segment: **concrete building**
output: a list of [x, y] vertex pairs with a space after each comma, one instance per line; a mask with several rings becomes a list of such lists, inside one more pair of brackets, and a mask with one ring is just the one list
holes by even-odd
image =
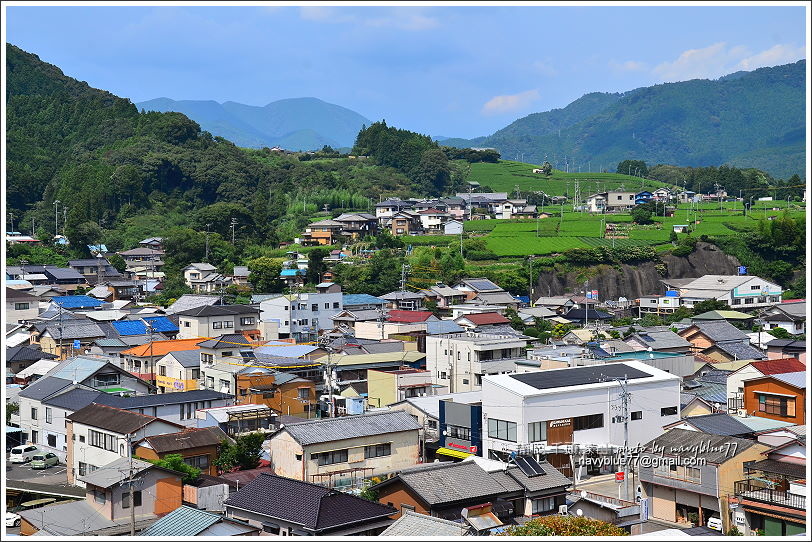
[[6, 287], [5, 320], [6, 323], [23, 323], [38, 318], [40, 298], [36, 296], [18, 289]]
[[332, 317], [343, 311], [343, 298], [340, 285], [332, 283], [322, 283], [317, 286], [317, 293], [301, 293], [297, 295], [287, 294], [265, 300], [259, 303], [260, 313], [260, 321], [265, 322], [272, 322], [278, 325], [278, 333], [280, 338], [292, 338], [298, 341], [312, 340], [325, 330], [332, 329], [333, 325]]
[[738, 310], [751, 310], [773, 306], [781, 303], [782, 288], [777, 284], [755, 276], [743, 275], [705, 275], [699, 278], [673, 279], [662, 279], [661, 282], [670, 290], [678, 291], [682, 305], [691, 308], [697, 303], [711, 299], [715, 299], [725, 302], [731, 307]]
[[246, 335], [255, 339], [264, 336], [259, 321], [260, 309], [245, 305], [222, 305], [220, 306], [204, 306], [177, 312], [180, 331], [177, 337], [179, 339], [198, 338], [208, 338], [218, 336], [224, 333], [236, 333]]
[[371, 407], [383, 407], [411, 397], [418, 397], [445, 394], [449, 390], [445, 387], [432, 383], [432, 373], [426, 370], [414, 369], [406, 369], [384, 370], [368, 369], [367, 374], [367, 398]]
[[380, 412], [353, 416], [306, 421], [284, 425], [270, 437], [270, 446], [274, 472], [282, 476], [333, 487], [360, 486], [365, 479], [394, 472], [418, 463], [418, 432], [421, 428], [411, 416], [403, 412]]
[[451, 393], [477, 390], [481, 388], [483, 376], [514, 372], [517, 361], [526, 359], [525, 349], [528, 341], [511, 335], [465, 332], [426, 337], [426, 367], [432, 374], [435, 383], [448, 387]]
[[[647, 442], [661, 434], [663, 426], [680, 420], [680, 378], [636, 361], [628, 361], [596, 366], [568, 368], [521, 374], [502, 374], [483, 377], [482, 392], [483, 416], [487, 432], [483, 440], [483, 457], [506, 458], [511, 451], [522, 449], [542, 450], [547, 446], [562, 444], [597, 445], [611, 455], [611, 447], [624, 446], [624, 427], [621, 395], [624, 389], [631, 395], [628, 404], [628, 445], [633, 446]], [[556, 454], [548, 455], [548, 460], [563, 472], [571, 474], [568, 455]]]

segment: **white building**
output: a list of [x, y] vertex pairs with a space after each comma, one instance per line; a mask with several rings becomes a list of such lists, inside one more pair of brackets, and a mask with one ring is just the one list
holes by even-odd
[[646, 443], [663, 433], [663, 426], [680, 420], [680, 391], [681, 381], [679, 377], [635, 361], [603, 365], [557, 369], [521, 374], [502, 374], [483, 377], [482, 382], [483, 436], [483, 457], [496, 457], [522, 447], [571, 443], [620, 446], [624, 446], [624, 428], [621, 395], [623, 388], [618, 380], [628, 379], [625, 388], [630, 395], [628, 405], [629, 418], [629, 446]]
[[677, 290], [681, 299], [681, 304], [689, 308], [700, 302], [711, 299], [715, 299], [725, 302], [730, 306], [738, 310], [748, 310], [772, 306], [781, 303], [782, 288], [778, 285], [756, 276], [742, 275], [705, 275], [694, 279], [665, 279], [661, 280], [669, 289]]
[[431, 371], [434, 383], [448, 387], [451, 393], [479, 390], [485, 375], [515, 372], [517, 361], [526, 360], [525, 348], [528, 340], [509, 335], [469, 332], [426, 336], [426, 369]]
[[343, 310], [343, 297], [340, 285], [332, 283], [322, 283], [317, 286], [317, 293], [301, 293], [297, 295], [282, 295], [262, 301], [259, 305], [260, 311], [260, 321], [265, 322], [272, 322], [278, 325], [278, 337], [283, 338], [293, 338], [298, 341], [311, 339], [318, 335], [321, 331], [331, 329], [334, 325], [332, 318]]

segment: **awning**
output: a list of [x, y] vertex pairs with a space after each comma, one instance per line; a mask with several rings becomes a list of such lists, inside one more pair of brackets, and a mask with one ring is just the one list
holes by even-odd
[[437, 454], [441, 454], [456, 458], [463, 459], [467, 458], [473, 454], [457, 450], [441, 447], [436, 452]]

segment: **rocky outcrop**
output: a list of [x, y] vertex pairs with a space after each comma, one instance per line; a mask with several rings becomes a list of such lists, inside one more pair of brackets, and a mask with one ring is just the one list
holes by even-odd
[[694, 251], [688, 257], [677, 257], [667, 253], [661, 257], [666, 267], [665, 275], [661, 275], [655, 262], [646, 262], [636, 265], [622, 264], [618, 266], [602, 265], [587, 269], [574, 270], [564, 274], [553, 272], [541, 272], [536, 287], [536, 295], [551, 296], [581, 292], [584, 288], [584, 279], [588, 279], [589, 290], [598, 290], [601, 299], [617, 299], [622, 296], [632, 299], [645, 295], [663, 293], [662, 278], [692, 278], [710, 274], [736, 274], [739, 263], [737, 259], [724, 253], [714, 245], [698, 242]]

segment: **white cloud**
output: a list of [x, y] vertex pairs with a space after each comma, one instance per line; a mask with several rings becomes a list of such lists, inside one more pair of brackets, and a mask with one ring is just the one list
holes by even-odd
[[739, 61], [738, 68], [745, 70], [752, 70], [763, 67], [780, 65], [794, 62], [805, 57], [805, 51], [804, 47], [794, 47], [790, 45], [782, 44], [777, 44], [771, 48], [760, 53], [750, 56]]
[[537, 89], [532, 89], [512, 95], [501, 95], [493, 97], [482, 106], [482, 113], [486, 115], [502, 114], [517, 111], [527, 106], [539, 98], [540, 95]]
[[740, 70], [751, 70], [762, 67], [779, 65], [793, 62], [805, 56], [804, 48], [783, 44], [779, 44], [759, 53], [754, 54], [745, 46], [739, 45], [730, 47], [723, 41], [704, 48], [685, 50], [674, 62], [664, 62], [656, 66], [652, 72], [660, 81], [670, 82], [701, 78], [706, 79], [713, 79]]
[[531, 66], [535, 71], [543, 75], [552, 76], [556, 75], [557, 71], [548, 57], [543, 60], [538, 60], [532, 63]]

